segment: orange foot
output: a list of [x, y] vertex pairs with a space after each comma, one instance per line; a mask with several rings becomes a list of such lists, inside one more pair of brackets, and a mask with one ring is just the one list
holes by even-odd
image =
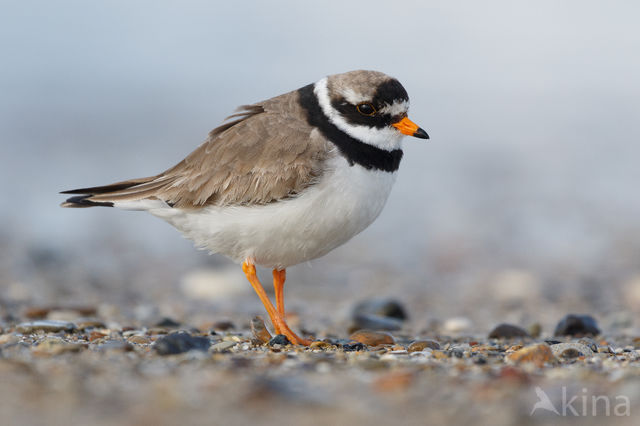
[[242, 265], [243, 271], [266, 309], [273, 325], [276, 333], [285, 335], [290, 342], [295, 345], [301, 345], [308, 346], [312, 341], [298, 336], [290, 329], [285, 320], [283, 288], [286, 277], [286, 270], [273, 270], [274, 283], [274, 287], [276, 295], [277, 310], [270, 301], [256, 274], [255, 265], [249, 261], [245, 261]]

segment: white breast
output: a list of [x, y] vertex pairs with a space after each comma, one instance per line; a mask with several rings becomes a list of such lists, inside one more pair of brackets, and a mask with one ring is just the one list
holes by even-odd
[[221, 207], [210, 206], [197, 211], [168, 208], [148, 210], [153, 214], [166, 220], [182, 232], [198, 246], [227, 256], [239, 263], [249, 258], [259, 265], [274, 268], [283, 268], [319, 257], [347, 241], [370, 225], [380, 213], [387, 199], [396, 177], [396, 173], [368, 170], [358, 165], [350, 166], [342, 156], [338, 155], [330, 160], [329, 169], [320, 182], [304, 191], [298, 197], [266, 205], [256, 206]]

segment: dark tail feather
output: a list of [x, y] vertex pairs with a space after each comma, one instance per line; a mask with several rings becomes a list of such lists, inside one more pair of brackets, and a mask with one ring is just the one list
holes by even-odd
[[65, 202], [61, 203], [61, 207], [80, 208], [92, 207], [97, 206], [112, 207], [114, 206], [113, 202], [95, 202], [88, 199], [91, 195], [80, 195], [82, 196], [77, 196], [69, 198]]
[[149, 177], [129, 180], [115, 183], [110, 185], [77, 189], [62, 191], [61, 194], [82, 194], [77, 196], [72, 197], [61, 203], [61, 207], [83, 208], [99, 206], [112, 207], [115, 205], [112, 201], [95, 201], [90, 199], [91, 197], [96, 196], [104, 198], [109, 198], [108, 194], [118, 195], [118, 191], [123, 191], [130, 188], [153, 181], [157, 176]]

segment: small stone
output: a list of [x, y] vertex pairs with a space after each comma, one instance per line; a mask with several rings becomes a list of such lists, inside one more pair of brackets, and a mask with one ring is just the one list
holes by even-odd
[[50, 337], [43, 340], [36, 345], [33, 349], [33, 353], [37, 355], [59, 355], [63, 353], [77, 352], [87, 347], [87, 345], [83, 344], [71, 343], [59, 338]]
[[441, 348], [438, 342], [431, 340], [419, 340], [421, 341], [416, 341], [410, 344], [408, 348], [408, 352], [417, 352], [422, 351], [427, 348], [429, 348], [433, 350], [437, 350]]
[[108, 336], [110, 334], [99, 331], [91, 331], [91, 332], [88, 339], [91, 343], [92, 342], [98, 339], [101, 339]]
[[216, 330], [223, 331], [227, 331], [235, 328], [235, 325], [232, 321], [228, 320], [221, 320], [213, 323], [213, 328]]
[[270, 334], [265, 325], [263, 319], [259, 316], [257, 316], [252, 319], [251, 324], [252, 337], [251, 341], [256, 346], [265, 344], [269, 342], [272, 338], [271, 334]]
[[570, 342], [568, 343], [561, 343], [553, 345], [551, 347], [552, 352], [556, 358], [561, 359], [568, 359], [577, 358], [581, 356], [590, 356], [594, 354], [594, 351], [587, 346], [583, 344], [579, 343]]
[[132, 351], [134, 349], [132, 345], [126, 341], [120, 340], [102, 340], [98, 346], [99, 350], [123, 351], [124, 352]]
[[75, 324], [69, 322], [48, 320], [41, 320], [37, 321], [22, 323], [16, 326], [16, 330], [21, 333], [28, 334], [35, 333], [39, 331], [47, 332], [51, 332], [53, 333], [62, 331], [69, 332], [74, 331], [76, 328]]
[[444, 332], [449, 333], [460, 333], [469, 331], [472, 328], [473, 324], [471, 320], [465, 317], [453, 317], [455, 318], [450, 318], [445, 321], [442, 326]]
[[196, 337], [184, 332], [178, 332], [161, 337], [154, 343], [154, 347], [159, 355], [170, 355], [177, 354], [193, 350], [208, 351], [210, 344], [210, 340], [205, 337]]
[[128, 342], [136, 344], [149, 344], [152, 342], [151, 341], [148, 337], [140, 335], [131, 335], [127, 340]]
[[376, 346], [386, 344], [393, 344], [396, 342], [390, 334], [378, 331], [366, 330], [360, 330], [350, 335], [350, 339], [364, 344], [368, 346]]
[[211, 351], [216, 352], [226, 352], [238, 344], [238, 342], [232, 341], [222, 341], [211, 346]]
[[103, 322], [97, 319], [93, 318], [88, 318], [84, 317], [86, 318], [79, 318], [74, 321], [75, 324], [79, 330], [85, 330], [93, 328], [105, 328], [106, 326]]
[[169, 317], [165, 317], [158, 321], [155, 325], [155, 327], [172, 328], [176, 328], [181, 326], [181, 323], [178, 322]]
[[373, 315], [379, 317], [394, 318], [403, 321], [408, 318], [406, 311], [402, 304], [396, 300], [390, 299], [368, 299], [370, 300], [365, 300], [359, 303], [354, 307], [353, 312], [354, 317], [361, 314], [368, 315]]
[[362, 351], [366, 350], [366, 345], [362, 343], [358, 342], [351, 342], [353, 343], [348, 343], [344, 344], [341, 346], [344, 352], [353, 352]]
[[329, 349], [333, 346], [329, 343], [324, 341], [314, 341], [309, 345], [309, 349], [317, 349], [324, 350]]
[[395, 318], [378, 316], [370, 314], [358, 314], [353, 317], [353, 322], [349, 329], [351, 331], [355, 331], [363, 329], [376, 330], [396, 331], [402, 329], [402, 320], [400, 320]]
[[600, 334], [596, 321], [591, 315], [579, 315], [569, 314], [562, 319], [557, 325], [554, 334], [556, 336], [563, 336], [567, 335], [574, 336], [579, 336], [596, 335]]
[[290, 344], [290, 342], [285, 335], [279, 334], [269, 340], [268, 343], [269, 346], [280, 345], [285, 346], [289, 344]]
[[496, 326], [489, 334], [488, 338], [507, 338], [526, 337], [530, 337], [528, 332], [522, 328], [517, 326], [505, 323], [503, 323]]
[[534, 364], [538, 367], [543, 367], [545, 363], [551, 363], [555, 361], [555, 358], [549, 345], [543, 343], [541, 344], [537, 344], [524, 347], [514, 352], [507, 354], [505, 358], [506, 361], [517, 364], [525, 363], [529, 362]]
[[72, 306], [68, 307], [54, 306], [42, 306], [38, 307], [30, 307], [25, 310], [24, 316], [30, 319], [43, 319], [50, 315], [51, 312], [59, 311], [72, 312], [77, 316], [79, 315], [84, 316], [91, 316], [96, 315], [97, 308], [92, 306]]

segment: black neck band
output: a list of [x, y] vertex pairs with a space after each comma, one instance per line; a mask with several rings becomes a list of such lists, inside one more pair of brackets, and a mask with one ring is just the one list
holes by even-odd
[[325, 137], [331, 142], [337, 146], [340, 152], [347, 160], [351, 166], [358, 164], [367, 169], [374, 169], [389, 172], [393, 172], [398, 169], [403, 153], [401, 149], [396, 149], [391, 151], [387, 151], [365, 143], [360, 141], [341, 130], [334, 124], [329, 119], [324, 113], [314, 92], [314, 85], [310, 84], [298, 90], [299, 96], [299, 102], [306, 113], [308, 123], [312, 126], [318, 128]]

